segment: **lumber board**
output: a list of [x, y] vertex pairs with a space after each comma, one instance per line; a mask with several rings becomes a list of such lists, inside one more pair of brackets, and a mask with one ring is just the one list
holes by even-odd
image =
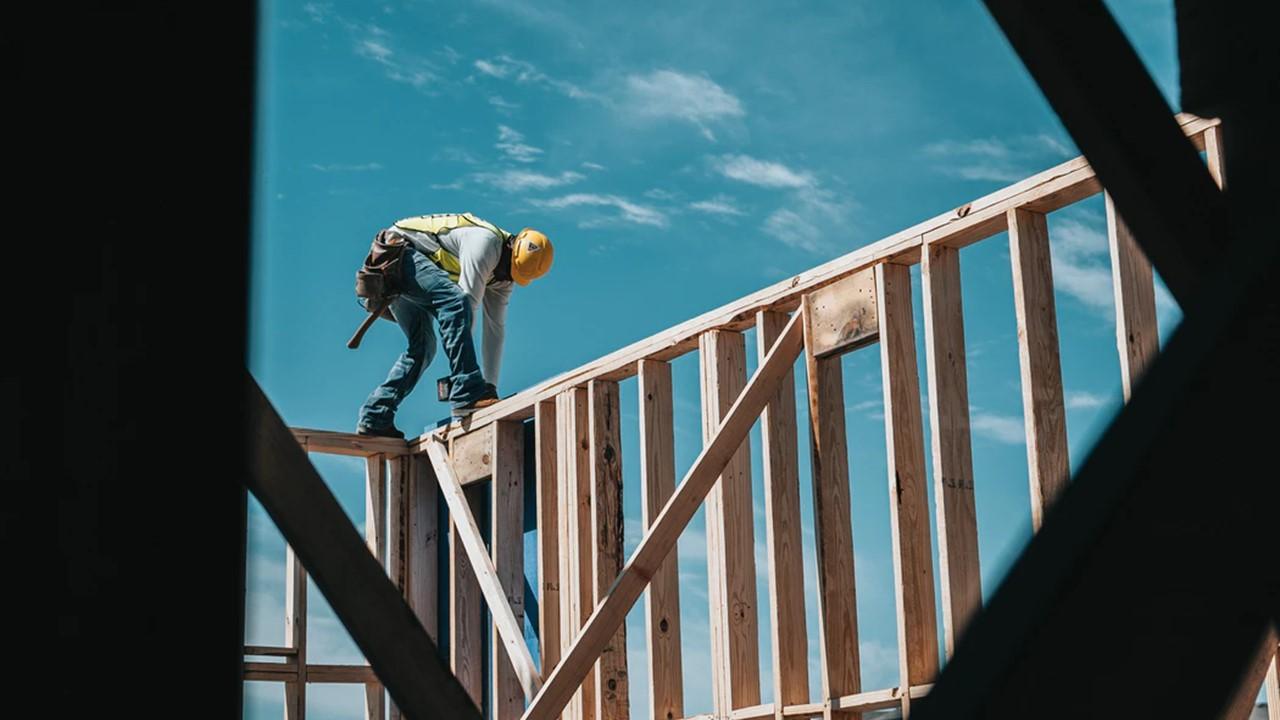
[[285, 684], [284, 714], [286, 720], [303, 720], [306, 715], [306, 695], [305, 688], [308, 681], [307, 654], [307, 575], [304, 567], [291, 547], [286, 546], [285, 645], [292, 659], [294, 674], [292, 681]]
[[1274, 624], [1260, 640], [1256, 651], [1237, 687], [1218, 720], [1248, 720], [1252, 717], [1258, 695], [1264, 690], [1267, 675], [1275, 660], [1279, 641]]
[[[774, 698], [781, 705], [807, 702], [809, 698], [808, 647], [806, 623], [804, 567], [799, 493], [798, 444], [794, 375], [792, 370], [782, 378], [762, 414], [761, 425], [762, 456], [766, 522], [766, 541], [769, 578], [769, 602]], [[790, 319], [786, 314], [770, 311], [758, 313], [756, 334], [758, 361], [762, 363], [767, 352]]]
[[965, 346], [959, 250], [941, 245], [928, 247], [921, 269], [931, 447], [939, 548], [939, 566], [945, 651], [949, 658], [969, 618], [980, 609], [982, 600]]
[[[745, 438], [706, 498], [707, 569], [709, 592], [713, 695], [717, 714], [727, 715], [732, 709], [760, 704], [758, 625], [753, 506], [749, 439]], [[747, 383], [745, 337], [737, 332], [715, 330], [704, 334], [700, 340], [702, 419], [704, 443], [715, 437], [723, 417]]]
[[[619, 390], [616, 382], [593, 380], [588, 384], [588, 397], [591, 511], [592, 587], [593, 608], [608, 592], [622, 568], [623, 554], [622, 452], [620, 430]], [[629, 716], [629, 688], [627, 662], [626, 628], [624, 622], [601, 650], [595, 672], [596, 717], [600, 720], [626, 720]]]
[[[877, 266], [875, 274], [880, 320], [880, 342], [884, 398], [892, 547], [901, 685], [905, 687], [932, 681], [938, 670], [938, 652], [935, 597], [920, 398], [919, 375], [913, 319], [910, 267], [888, 263]], [[903, 697], [903, 715], [909, 714], [910, 697]]]
[[[594, 584], [592, 578], [589, 445], [589, 422], [586, 387], [568, 389], [557, 397], [557, 417], [558, 437], [557, 454], [561, 493], [561, 567], [562, 598], [566, 612], [562, 617], [561, 652], [573, 645], [594, 605]], [[595, 669], [593, 663], [581, 681], [568, 715], [575, 720], [592, 720], [595, 712]]]
[[[387, 470], [386, 455], [378, 454], [366, 457], [365, 530], [367, 548], [385, 570], [387, 542], [386, 514]], [[375, 681], [366, 687], [365, 718], [381, 720], [385, 717], [386, 707], [385, 694], [381, 685]]]
[[356, 528], [252, 377], [245, 373], [247, 420], [245, 431], [247, 455], [243, 478], [280, 531], [359, 648], [407, 714], [421, 718], [438, 717], [479, 718], [456, 679], [437, 654], [434, 645], [361, 538]]
[[[482, 614], [481, 610], [482, 594], [470, 554], [464, 546], [458, 519], [460, 514], [449, 500], [449, 491], [444, 489], [446, 481], [439, 479], [439, 468], [433, 468], [449, 511], [449, 552], [450, 572], [449, 599], [450, 663], [454, 673], [477, 708], [483, 710]], [[473, 486], [466, 489], [462, 501], [469, 511], [481, 505], [482, 497], [480, 488]]]
[[362, 436], [358, 434], [303, 428], [291, 428], [292, 435], [307, 453], [331, 454], [364, 457], [379, 454], [394, 456], [410, 453], [410, 447], [406, 440], [390, 438]]
[[377, 682], [377, 677], [371, 667], [364, 665], [325, 664], [313, 664], [308, 666], [310, 682], [318, 684], [367, 684]]
[[[248, 656], [277, 657], [285, 657], [292, 658], [298, 655], [297, 649], [289, 647], [246, 645], [244, 647], [244, 654]], [[289, 594], [286, 589], [286, 614], [290, 605]], [[286, 619], [286, 641], [290, 622]]]
[[1159, 352], [1159, 336], [1155, 300], [1154, 276], [1151, 264], [1134, 239], [1128, 227], [1117, 213], [1111, 195], [1105, 194], [1105, 205], [1116, 319], [1116, 333], [1121, 375], [1123, 396], [1126, 402], [1131, 398], [1134, 387]]
[[[852, 528], [842, 369], [840, 356], [818, 357], [808, 350], [810, 306], [806, 297], [797, 316], [803, 321], [806, 345], [805, 351], [809, 412], [809, 441], [817, 563], [821, 683], [824, 698], [861, 692]], [[840, 717], [857, 718], [857, 713], [841, 713]]]
[[1224, 151], [1222, 143], [1222, 126], [1218, 124], [1205, 130], [1202, 136], [1207, 168], [1216, 185], [1222, 190], [1226, 190], [1226, 173]]
[[539, 614], [540, 654], [541, 670], [545, 677], [559, 661], [561, 644], [561, 615], [559, 519], [560, 515], [557, 473], [557, 449], [556, 410], [554, 401], [542, 401], [536, 405], [534, 418], [536, 503], [537, 511], [538, 573], [540, 588], [538, 610]]
[[[646, 617], [649, 677], [649, 698], [652, 717], [658, 720], [683, 717], [683, 656], [681, 642], [678, 555], [673, 551], [663, 560], [646, 593]], [[642, 523], [646, 530], [652, 527], [659, 511], [664, 507], [675, 487], [674, 436], [671, 367], [666, 361], [640, 360], [638, 373]]]
[[[490, 550], [496, 574], [517, 627], [522, 633], [524, 620], [524, 548], [523, 544], [524, 494], [524, 423], [517, 421], [505, 421], [491, 424], [491, 452], [493, 473], [490, 494]], [[491, 716], [497, 720], [517, 720], [522, 713], [525, 697], [516, 669], [507, 653], [491, 651], [492, 705]], [[500, 633], [494, 632], [491, 637], [501, 637]]]
[[1020, 372], [1026, 433], [1033, 527], [1039, 530], [1045, 511], [1066, 486], [1069, 476], [1069, 462], [1058, 336], [1047, 221], [1043, 214], [1021, 209], [1012, 209], [1008, 214], [1010, 249], [1019, 350]]
[[853, 274], [815, 291], [808, 296], [811, 317], [813, 352], [815, 356], [822, 357], [831, 354], [847, 352], [875, 341], [879, 330], [876, 291], [876, 281], [873, 269], [868, 269]]
[[415, 615], [433, 641], [438, 641], [439, 531], [437, 482], [430, 462], [424, 456], [410, 456], [408, 552], [409, 579], [408, 586], [408, 601]]
[[1280, 648], [1278, 648], [1269, 665], [1266, 678], [1266, 695], [1268, 711], [1268, 720], [1280, 720]]
[[[715, 329], [741, 330], [753, 324], [755, 313], [764, 310], [790, 311], [797, 307], [802, 296], [849, 275], [887, 260], [917, 256], [922, 243], [945, 242], [964, 246], [1006, 230], [1005, 213], [1012, 207], [1026, 206], [1047, 213], [1102, 191], [1092, 170], [1081, 156], [947, 211], [794, 276], [660, 332], [513, 395], [492, 406], [479, 411], [444, 432], [477, 427], [499, 419], [524, 419], [532, 416], [535, 402], [550, 399], [567, 388], [582, 385], [591, 379], [620, 380], [633, 376], [640, 359], [669, 360], [696, 349], [699, 336]], [[1192, 143], [1202, 145], [1205, 130], [1219, 125], [1219, 120], [1180, 113], [1175, 118]], [[426, 432], [413, 443], [415, 453], [433, 432]]]
[[[523, 627], [516, 617], [488, 551], [474, 516], [472, 503], [463, 487], [457, 482], [448, 463], [447, 451], [440, 442], [432, 442], [427, 444], [427, 453], [449, 510], [456, 537], [464, 550], [484, 600], [487, 604], [500, 642], [512, 664], [526, 696], [532, 697], [542, 681], [523, 636]], [[523, 592], [522, 575], [520, 597]]]
[[450, 464], [459, 483], [465, 485], [486, 480], [491, 477], [493, 470], [492, 454], [494, 430], [490, 423], [463, 434], [449, 434], [448, 445]]
[[[295, 684], [297, 676], [297, 669], [290, 664], [246, 661], [243, 665], [243, 679], [247, 682], [251, 681], [266, 682], [283, 682], [287, 693], [291, 692], [290, 687]], [[285, 709], [286, 717], [296, 717], [290, 714], [290, 706], [286, 704]], [[285, 695], [287, 700], [289, 695]]]
[[562, 662], [552, 673], [525, 712], [524, 720], [548, 720], [559, 714], [591, 667], [600, 651], [613, 635], [662, 563], [673, 550], [677, 540], [740, 445], [769, 398], [798, 355], [803, 343], [803, 334], [798, 317], [792, 320], [725, 417], [715, 438], [707, 443], [625, 566], [608, 594], [596, 608], [574, 644], [563, 655]]

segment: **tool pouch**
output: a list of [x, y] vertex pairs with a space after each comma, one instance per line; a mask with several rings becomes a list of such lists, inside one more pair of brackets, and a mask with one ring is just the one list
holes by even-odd
[[[376, 235], [363, 264], [356, 272], [355, 293], [369, 312], [394, 322], [394, 317], [389, 308], [390, 300], [402, 292], [405, 251], [409, 244], [403, 236], [383, 230]], [[347, 346], [354, 350], [373, 319], [368, 317]]]

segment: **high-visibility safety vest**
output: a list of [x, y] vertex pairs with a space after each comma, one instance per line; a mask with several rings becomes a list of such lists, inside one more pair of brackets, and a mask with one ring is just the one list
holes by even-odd
[[[407, 218], [397, 221], [394, 227], [428, 233], [438, 237], [447, 235], [452, 230], [462, 227], [479, 227], [490, 231], [504, 242], [511, 240], [512, 234], [496, 226], [469, 213], [438, 213]], [[460, 276], [461, 266], [457, 257], [443, 247], [437, 246], [433, 251], [426, 253], [431, 260], [447, 273], [452, 281], [457, 283]]]

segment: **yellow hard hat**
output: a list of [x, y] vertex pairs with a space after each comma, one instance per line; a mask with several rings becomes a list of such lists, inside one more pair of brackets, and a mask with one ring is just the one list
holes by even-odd
[[511, 275], [514, 282], [522, 286], [528, 285], [531, 281], [545, 275], [549, 270], [552, 264], [554, 252], [553, 246], [544, 234], [530, 228], [525, 228], [513, 239], [512, 248]]

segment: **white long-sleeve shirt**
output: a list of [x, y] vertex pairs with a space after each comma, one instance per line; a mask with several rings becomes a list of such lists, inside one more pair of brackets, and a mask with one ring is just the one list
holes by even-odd
[[483, 327], [483, 340], [481, 346], [481, 370], [486, 381], [497, 387], [504, 341], [507, 307], [513, 288], [512, 280], [494, 280], [494, 272], [502, 258], [503, 240], [485, 227], [459, 227], [437, 236], [433, 236], [407, 228], [395, 227], [395, 231], [411, 236], [418, 244], [433, 248], [437, 237], [442, 248], [458, 258], [460, 266], [458, 285], [470, 304], [475, 325]]

